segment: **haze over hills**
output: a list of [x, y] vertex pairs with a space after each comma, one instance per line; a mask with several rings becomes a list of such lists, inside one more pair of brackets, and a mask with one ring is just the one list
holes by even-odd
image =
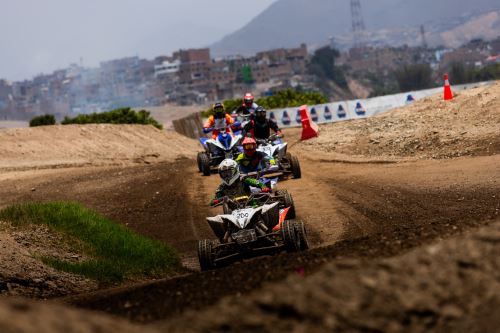
[[[478, 0], [474, 1], [464, 0], [421, 0], [417, 1], [407, 0], [362, 0], [361, 4], [366, 30], [365, 39], [375, 44], [400, 45], [404, 44], [415, 45], [420, 43], [420, 25], [425, 24], [429, 45], [437, 45], [456, 46], [463, 43], [465, 38], [493, 38], [500, 35], [500, 2], [496, 0]], [[212, 52], [215, 56], [234, 54], [251, 54], [262, 50], [280, 47], [295, 47], [303, 42], [313, 46], [326, 44], [330, 36], [334, 37], [338, 47], [343, 48], [350, 47], [352, 43], [350, 1], [346, 0], [279, 0], [241, 29], [225, 37], [211, 46]], [[451, 31], [459, 31], [459, 33], [447, 33]]]

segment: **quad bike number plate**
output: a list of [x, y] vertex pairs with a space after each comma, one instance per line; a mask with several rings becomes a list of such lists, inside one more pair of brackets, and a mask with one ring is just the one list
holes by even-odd
[[267, 147], [261, 147], [260, 150], [266, 154], [270, 156], [272, 156], [272, 148], [270, 147], [265, 146]]
[[247, 230], [242, 230], [236, 233], [232, 233], [232, 238], [239, 244], [245, 244], [257, 240], [257, 236], [256, 235], [255, 230], [251, 229]]

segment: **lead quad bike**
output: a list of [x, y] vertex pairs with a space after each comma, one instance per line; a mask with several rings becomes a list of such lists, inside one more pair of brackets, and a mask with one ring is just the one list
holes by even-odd
[[227, 265], [236, 261], [263, 255], [273, 255], [284, 251], [289, 252], [306, 251], [309, 247], [305, 226], [302, 221], [286, 219], [287, 209], [280, 209], [278, 202], [270, 203], [271, 195], [267, 193], [254, 193], [249, 196], [245, 196], [232, 199], [225, 197], [223, 202], [229, 209], [229, 213], [206, 218], [217, 239], [213, 240], [206, 239], [198, 241], [198, 255], [200, 266], [202, 271], [214, 269]]
[[258, 139], [256, 140], [258, 144], [257, 150], [265, 153], [275, 159], [279, 168], [280, 176], [281, 179], [287, 178], [291, 175], [296, 179], [301, 178], [301, 172], [300, 163], [297, 157], [287, 152], [287, 143], [282, 141], [280, 135], [273, 134], [267, 139]]
[[[241, 151], [238, 145], [242, 137], [241, 135], [233, 135], [227, 132], [227, 128], [225, 125], [218, 128], [214, 128], [204, 129], [204, 133], [208, 133], [214, 130], [216, 130], [220, 132], [216, 139], [202, 138], [198, 139], [205, 151], [197, 153], [197, 162], [199, 171], [205, 176], [211, 176], [212, 171], [216, 170], [220, 163], [225, 159], [234, 159]], [[239, 126], [238, 124], [232, 125], [235, 126]]]

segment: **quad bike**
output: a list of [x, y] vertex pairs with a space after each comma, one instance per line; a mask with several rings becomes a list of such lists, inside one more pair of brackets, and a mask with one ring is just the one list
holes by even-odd
[[[197, 154], [197, 162], [199, 171], [205, 176], [210, 176], [211, 172], [216, 169], [223, 160], [228, 158], [233, 160], [240, 152], [238, 145], [242, 137], [239, 134], [234, 136], [227, 132], [227, 127], [225, 126], [220, 128], [212, 128], [204, 129], [204, 133], [208, 133], [214, 130], [216, 130], [220, 132], [216, 139], [200, 138], [200, 142], [204, 149], [204, 151]], [[238, 126], [238, 124], [232, 126]]]
[[287, 143], [281, 141], [281, 136], [274, 134], [267, 139], [257, 139], [258, 146], [257, 150], [265, 153], [275, 159], [279, 168], [279, 172], [281, 172], [280, 178], [286, 178], [292, 175], [295, 179], [301, 178], [301, 170], [299, 161], [297, 157], [287, 152]]
[[221, 267], [235, 261], [262, 255], [270, 255], [279, 253], [283, 251], [292, 252], [303, 251], [309, 248], [305, 227], [302, 221], [286, 219], [287, 209], [279, 210], [277, 202], [271, 203], [271, 196], [266, 193], [254, 193], [249, 196], [245, 196], [232, 199], [225, 197], [222, 204], [227, 205], [230, 213], [206, 218], [218, 240], [199, 240], [198, 245], [198, 255], [200, 266], [203, 271]]

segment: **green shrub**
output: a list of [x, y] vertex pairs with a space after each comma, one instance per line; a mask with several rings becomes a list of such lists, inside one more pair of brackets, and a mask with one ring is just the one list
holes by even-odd
[[144, 110], [136, 111], [129, 108], [121, 108], [106, 112], [87, 114], [81, 114], [73, 118], [65, 117], [61, 124], [65, 125], [70, 124], [92, 124], [96, 123], [127, 124], [136, 124], [151, 125], [161, 130], [163, 127], [160, 123], [150, 116], [149, 112]]
[[72, 247], [80, 241], [83, 245], [78, 250], [86, 253], [91, 259], [85, 262], [74, 263], [49, 257], [40, 258], [46, 263], [58, 269], [109, 282], [120, 281], [129, 276], [158, 275], [164, 273], [174, 273], [182, 270], [178, 255], [171, 247], [159, 241], [153, 240], [137, 234], [124, 226], [113, 222], [77, 203], [54, 202], [52, 203], [31, 203], [12, 206], [0, 211], [0, 218], [9, 221], [15, 226], [30, 224], [43, 224], [67, 236]]
[[43, 126], [50, 125], [54, 125], [56, 124], [56, 120], [54, 115], [49, 114], [45, 114], [45, 115], [36, 116], [30, 120], [29, 125], [30, 127]]

